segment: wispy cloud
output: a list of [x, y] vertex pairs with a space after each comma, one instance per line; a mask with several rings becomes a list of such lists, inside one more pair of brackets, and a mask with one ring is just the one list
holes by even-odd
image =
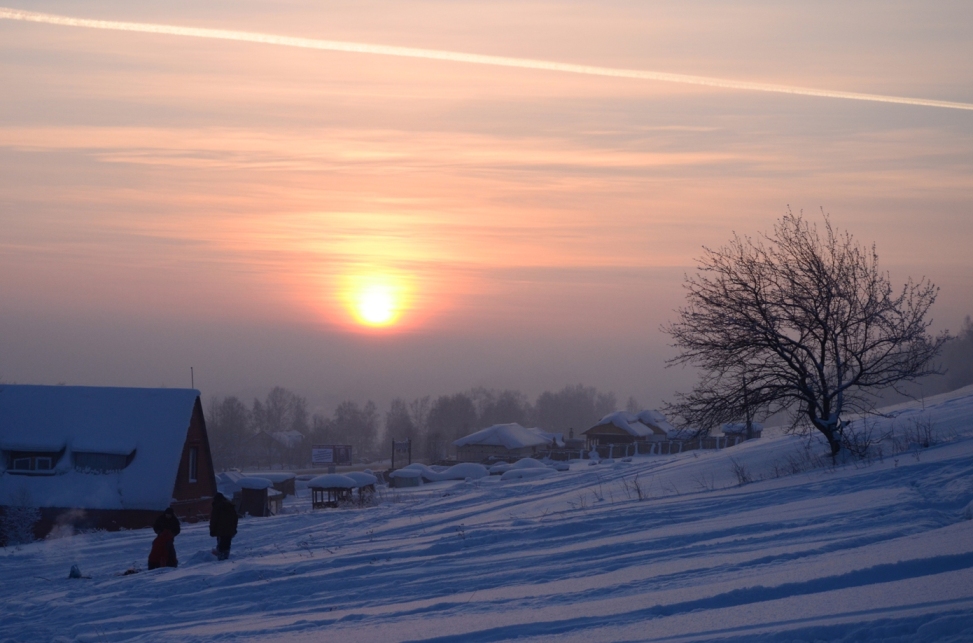
[[161, 24], [98, 20], [26, 11], [0, 7], [0, 19], [14, 20], [82, 28], [158, 34], [273, 45], [318, 50], [425, 59], [461, 63], [549, 71], [596, 76], [667, 82], [734, 90], [776, 93], [846, 100], [854, 100], [973, 111], [973, 104], [969, 103], [812, 88], [645, 70], [616, 68], [523, 58], [505, 57], [453, 51], [393, 46], [365, 43], [304, 38], [255, 32], [191, 27]]

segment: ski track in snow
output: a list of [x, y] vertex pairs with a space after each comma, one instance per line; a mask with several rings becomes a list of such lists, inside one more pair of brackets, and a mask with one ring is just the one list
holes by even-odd
[[[927, 401], [924, 410], [907, 404], [872, 422], [880, 430], [904, 430], [915, 420], [931, 421], [941, 440], [937, 445], [876, 459], [780, 476], [782, 467], [825, 449], [819, 441], [778, 434], [725, 450], [634, 458], [634, 462], [592, 466], [582, 461], [554, 477], [513, 483], [496, 480], [433, 483], [414, 490], [385, 491], [382, 503], [370, 508], [310, 511], [307, 495], [289, 501], [290, 513], [268, 519], [242, 519], [230, 561], [218, 564], [208, 552], [213, 545], [206, 524], [186, 525], [176, 542], [181, 567], [118, 577], [130, 565], [144, 566], [153, 535], [151, 530], [84, 534], [0, 550], [0, 641], [377, 641], [692, 641], [973, 641], [973, 522], [963, 516], [973, 501], [973, 389]], [[756, 481], [739, 487], [733, 463], [745, 465]], [[74, 562], [92, 579], [68, 580], [67, 571]], [[639, 502], [631, 484], [637, 474], [647, 498]]]

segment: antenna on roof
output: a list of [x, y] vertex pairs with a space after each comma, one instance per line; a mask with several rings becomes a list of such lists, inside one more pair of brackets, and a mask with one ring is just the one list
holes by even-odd
[[194, 382], [194, 375], [193, 368], [191, 365], [190, 369], [191, 373], [191, 388], [195, 389]]

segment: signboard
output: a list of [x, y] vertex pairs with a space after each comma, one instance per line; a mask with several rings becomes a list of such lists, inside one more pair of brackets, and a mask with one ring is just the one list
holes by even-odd
[[397, 441], [393, 439], [392, 444], [391, 470], [396, 470], [396, 461], [398, 457], [400, 464], [404, 459], [408, 460], [407, 464], [411, 464], [411, 438], [403, 441]]
[[352, 465], [352, 445], [312, 445], [312, 464], [317, 465]]

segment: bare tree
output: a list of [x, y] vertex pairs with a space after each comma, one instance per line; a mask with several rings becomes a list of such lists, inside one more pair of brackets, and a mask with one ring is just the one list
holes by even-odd
[[664, 327], [682, 352], [669, 363], [695, 365], [704, 372], [696, 388], [669, 407], [687, 422], [710, 426], [725, 420], [745, 418], [750, 422], [756, 413], [790, 412], [795, 426], [805, 421], [824, 435], [834, 456], [840, 451], [844, 425], [842, 413], [868, 410], [874, 392], [935, 372], [931, 362], [947, 336], [930, 337], [927, 314], [939, 291], [929, 280], [909, 281], [896, 292], [887, 273], [879, 270], [875, 248], [862, 248], [849, 233], [838, 233], [825, 215], [823, 233], [789, 210], [770, 233], [755, 239], [735, 235], [727, 246], [714, 250], [706, 248], [696, 275], [686, 277], [687, 306], [678, 311], [679, 320]]

